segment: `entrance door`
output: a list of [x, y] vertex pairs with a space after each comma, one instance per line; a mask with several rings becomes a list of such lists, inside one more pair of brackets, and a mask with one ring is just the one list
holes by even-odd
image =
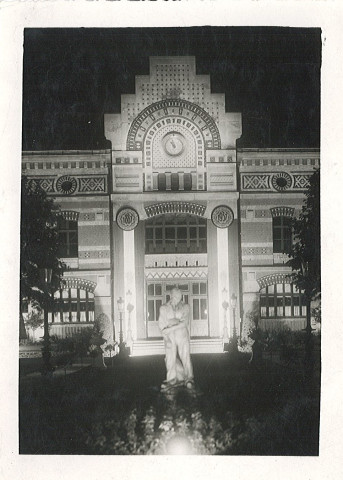
[[190, 332], [192, 337], [205, 337], [209, 335], [208, 303], [207, 292], [207, 280], [195, 280], [193, 281], [184, 281], [172, 282], [164, 281], [160, 282], [152, 281], [148, 281], [146, 286], [147, 300], [147, 306], [146, 310], [147, 320], [147, 335], [149, 338], [162, 337], [158, 325], [159, 309], [162, 304], [170, 300], [170, 293], [172, 289], [176, 287], [180, 289], [182, 293], [182, 298], [183, 302], [189, 304], [190, 308]]

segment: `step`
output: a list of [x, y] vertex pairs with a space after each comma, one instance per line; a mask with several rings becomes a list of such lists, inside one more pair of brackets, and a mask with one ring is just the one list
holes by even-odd
[[[164, 355], [165, 351], [164, 344], [163, 340], [135, 340], [133, 346], [131, 356], [163, 355]], [[221, 338], [203, 338], [201, 339], [191, 339], [190, 344], [190, 349], [192, 354], [201, 353], [223, 353], [223, 342]]]

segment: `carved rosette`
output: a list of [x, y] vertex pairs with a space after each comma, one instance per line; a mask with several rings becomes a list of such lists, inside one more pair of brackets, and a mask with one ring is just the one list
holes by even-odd
[[66, 195], [70, 195], [74, 193], [76, 191], [77, 187], [77, 181], [74, 177], [67, 175], [63, 176], [62, 176], [57, 180], [56, 185], [56, 189], [58, 193], [61, 193]]
[[211, 217], [213, 224], [218, 228], [227, 228], [231, 225], [232, 221], [233, 223], [234, 215], [232, 211], [228, 206], [222, 205], [214, 208], [212, 212]]
[[122, 230], [129, 231], [134, 229], [138, 224], [139, 220], [139, 215], [134, 209], [126, 207], [128, 208], [124, 208], [118, 212], [116, 219], [118, 225]]
[[278, 191], [284, 191], [290, 189], [292, 185], [292, 178], [288, 173], [284, 172], [280, 172], [278, 173], [273, 175], [272, 178], [272, 182], [271, 182], [274, 189]]

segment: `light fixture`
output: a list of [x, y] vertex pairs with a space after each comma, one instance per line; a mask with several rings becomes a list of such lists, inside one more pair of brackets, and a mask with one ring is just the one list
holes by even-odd
[[231, 303], [231, 307], [234, 309], [236, 308], [237, 304], [237, 297], [234, 292], [231, 296], [230, 303]]
[[124, 301], [122, 297], [121, 297], [117, 300], [118, 310], [121, 313], [125, 312], [124, 311]]

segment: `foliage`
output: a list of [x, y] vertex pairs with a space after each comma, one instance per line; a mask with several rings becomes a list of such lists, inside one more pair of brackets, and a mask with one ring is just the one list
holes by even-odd
[[316, 322], [321, 323], [321, 305], [322, 304], [318, 303], [319, 304], [314, 307], [313, 307], [311, 311], [311, 315], [312, 315]]
[[40, 279], [39, 272], [39, 268], [53, 268], [52, 289], [57, 288], [60, 284], [62, 277], [64, 266], [58, 258], [58, 233], [56, 227], [58, 209], [54, 204], [53, 200], [48, 198], [45, 192], [33, 181], [23, 176], [22, 181], [21, 210], [21, 233], [20, 284], [20, 290], [21, 300], [35, 300], [42, 304], [44, 300], [43, 295], [43, 287]]
[[305, 294], [308, 299], [315, 299], [320, 295], [321, 287], [320, 241], [320, 173], [317, 169], [309, 179], [310, 184], [306, 194], [306, 199], [301, 212], [298, 218], [293, 219], [292, 226], [294, 234], [294, 241], [289, 251], [285, 252], [289, 255], [290, 259], [287, 263], [292, 269], [291, 277], [293, 282], [299, 289], [304, 290]]
[[42, 312], [40, 305], [36, 304], [35, 309], [31, 311], [26, 320], [25, 319], [25, 324], [34, 330], [35, 330], [40, 327], [43, 323]]
[[[136, 409], [131, 410], [125, 419], [117, 418], [95, 423], [81, 435], [93, 454], [138, 455], [163, 455], [184, 452], [184, 454], [197, 455], [258, 454], [263, 455], [270, 454], [307, 455], [313, 453], [313, 441], [317, 436], [316, 422], [313, 422], [313, 414], [316, 410], [316, 404], [309, 399], [301, 397], [290, 402], [267, 415], [245, 416], [241, 417], [228, 412], [223, 418], [219, 419], [214, 415], [209, 418], [205, 417], [201, 411], [197, 410], [191, 413], [186, 413], [182, 408], [165, 414], [159, 419], [154, 408], [149, 408], [141, 417]], [[310, 430], [311, 443], [305, 441], [303, 434]]]
[[221, 423], [213, 416], [209, 419], [205, 419], [200, 411], [186, 412], [181, 408], [165, 414], [159, 420], [155, 408], [151, 407], [140, 416], [136, 409], [131, 410], [125, 420], [118, 418], [95, 423], [85, 436], [85, 442], [93, 452], [120, 455], [126, 454], [133, 455], [162, 455], [169, 454], [180, 445], [187, 453], [200, 455], [221, 454], [233, 445], [232, 427], [224, 429]]
[[77, 357], [81, 358], [87, 355], [91, 352], [92, 348], [92, 341], [94, 333], [93, 328], [89, 327], [90, 328], [83, 328], [81, 332], [77, 333], [70, 337], [60, 338], [56, 336], [51, 336], [50, 338], [52, 350], [56, 357], [68, 355], [71, 360]]
[[195, 356], [194, 363], [199, 394], [195, 397], [182, 389], [172, 400], [159, 393], [159, 385], [165, 374], [165, 366], [162, 358], [149, 359], [143, 357], [136, 361], [133, 357], [124, 362], [117, 359], [113, 368], [102, 371], [88, 368], [62, 378], [56, 375], [47, 386], [39, 376], [20, 383], [20, 453], [25, 454], [39, 453], [44, 454], [164, 454], [175, 439], [186, 440], [191, 451], [199, 454], [236, 455], [316, 455], [318, 451], [319, 397], [320, 381], [310, 391], [305, 391], [301, 376], [292, 370], [267, 361], [259, 373], [247, 366], [248, 356], [242, 355], [234, 365], [226, 355], [206, 357]]

